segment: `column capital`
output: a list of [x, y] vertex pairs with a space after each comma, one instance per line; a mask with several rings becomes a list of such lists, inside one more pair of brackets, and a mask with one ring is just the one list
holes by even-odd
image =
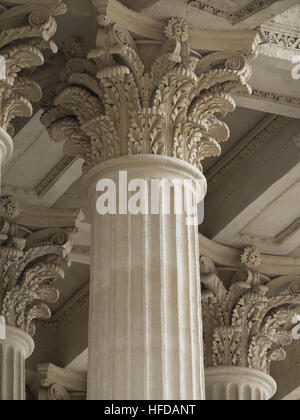
[[65, 229], [50, 228], [52, 229], [35, 230], [31, 227], [22, 226], [18, 222], [20, 211], [19, 203], [11, 196], [1, 196], [0, 247], [0, 282], [1, 286], [0, 303], [0, 315], [5, 318], [6, 325], [20, 329], [31, 336], [35, 335], [35, 326], [33, 320], [38, 319], [48, 319], [52, 316], [48, 304], [57, 302], [59, 296], [58, 289], [54, 286], [55, 282], [64, 278], [66, 270], [69, 264], [68, 256], [71, 250], [71, 242], [69, 234]]
[[34, 343], [32, 338], [28, 334], [21, 330], [21, 329], [10, 326], [6, 326], [6, 337], [5, 341], [10, 344], [11, 344], [15, 347], [20, 349], [25, 359], [29, 358], [32, 354], [34, 350]]
[[236, 92], [251, 93], [251, 89], [247, 82], [251, 75], [251, 69], [245, 56], [239, 52], [217, 52], [204, 55], [191, 48], [189, 38], [191, 33], [186, 22], [181, 18], [171, 18], [165, 25], [162, 41], [154, 39], [135, 39], [134, 34], [117, 24], [109, 14], [100, 14], [98, 18], [99, 27], [96, 39], [96, 48], [89, 52], [87, 59], [70, 59], [61, 75], [62, 84], [58, 90], [58, 94], [54, 102], [55, 107], [48, 109], [42, 117], [42, 122], [48, 129], [51, 138], [55, 141], [65, 143], [65, 153], [73, 155], [80, 155], [85, 161], [84, 168], [85, 172], [104, 161], [117, 158], [124, 155], [145, 154], [163, 155], [183, 160], [199, 168], [204, 158], [221, 154], [221, 143], [228, 140], [229, 130], [226, 124], [218, 119], [235, 110], [235, 102], [231, 95]]
[[40, 86], [30, 78], [26, 76], [25, 70], [34, 70], [35, 68], [44, 64], [43, 50], [50, 48], [53, 53], [57, 52], [57, 48], [52, 38], [56, 32], [57, 26], [55, 16], [62, 14], [66, 12], [66, 7], [61, 0], [41, 0], [38, 2], [13, 6], [8, 8], [0, 3], [0, 55], [1, 59], [0, 86], [0, 128], [9, 133], [13, 137], [14, 131], [12, 120], [17, 117], [31, 117], [32, 113], [32, 107], [31, 103], [40, 101], [42, 95]]
[[293, 332], [295, 315], [300, 304], [299, 283], [299, 277], [294, 276], [283, 276], [271, 279], [259, 272], [262, 256], [257, 248], [249, 247], [241, 253], [241, 264], [237, 267], [216, 267], [213, 261], [204, 255], [200, 259], [202, 289], [203, 287], [202, 299], [205, 351], [205, 367], [218, 367], [231, 366], [254, 369], [269, 374], [271, 362], [284, 360], [286, 356], [286, 351], [293, 342]]

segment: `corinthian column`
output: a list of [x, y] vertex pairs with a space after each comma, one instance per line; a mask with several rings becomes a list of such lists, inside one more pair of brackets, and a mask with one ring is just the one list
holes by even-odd
[[203, 314], [205, 358], [206, 390], [207, 400], [270, 400], [275, 394], [277, 390], [277, 384], [270, 374], [271, 363], [284, 360], [286, 356], [286, 350], [293, 342], [293, 321], [300, 303], [299, 283], [290, 276], [283, 276], [272, 280], [258, 271], [261, 264], [261, 254], [257, 249], [249, 247], [242, 253], [240, 266], [234, 267], [222, 267], [216, 268], [212, 260], [206, 257], [201, 257], [202, 306]]
[[30, 357], [34, 349], [34, 343], [32, 338], [27, 334], [18, 328], [7, 326], [6, 329], [6, 339], [0, 339], [0, 392], [1, 400], [10, 401], [14, 400], [16, 401], [25, 400], [25, 360]]
[[32, 70], [44, 64], [43, 49], [50, 49], [54, 53], [58, 51], [55, 44], [51, 39], [58, 28], [54, 17], [66, 12], [66, 7], [61, 0], [46, 0], [7, 8], [0, 4], [0, 127], [0, 186], [1, 184], [1, 165], [9, 160], [13, 151], [13, 144], [12, 139], [14, 132], [12, 121], [17, 117], [32, 117], [32, 103], [40, 101], [42, 94], [40, 86], [35, 82], [24, 75], [24, 70]]
[[[88, 399], [204, 399], [204, 379], [200, 284], [197, 237], [198, 233], [197, 223], [187, 224], [188, 216], [196, 218], [196, 205], [206, 195], [206, 181], [202, 173], [201, 163], [204, 158], [221, 154], [220, 143], [228, 139], [229, 133], [228, 127], [216, 118], [216, 114], [225, 115], [236, 107], [229, 92], [239, 90], [251, 92], [247, 82], [251, 72], [243, 55], [239, 53], [216, 53], [203, 57], [189, 47], [189, 27], [181, 18], [172, 18], [166, 27], [158, 30], [162, 43], [147, 39], [136, 42], [130, 33], [113, 22], [109, 16], [98, 16], [99, 27], [95, 49], [90, 52], [87, 59], [70, 60], [61, 76], [65, 87], [60, 89], [53, 108], [47, 111], [42, 119], [54, 141], [65, 141], [65, 153], [81, 156], [85, 160], [83, 188], [91, 207], [92, 247], [88, 392]], [[109, 189], [117, 192], [117, 199], [109, 200], [110, 214], [101, 214], [101, 185], [98, 181], [109, 178]], [[164, 184], [176, 180], [180, 185], [189, 180], [191, 188], [183, 192], [183, 201], [171, 187], [170, 197], [164, 192]], [[148, 204], [153, 197], [153, 184], [156, 184], [154, 212]], [[182, 204], [185, 200], [185, 212], [176, 211]], [[120, 177], [125, 171], [127, 179]], [[130, 202], [135, 210], [130, 210]]]
[[51, 313], [48, 304], [58, 301], [59, 293], [54, 284], [57, 280], [63, 280], [68, 261], [68, 255], [71, 249], [71, 243], [68, 235], [63, 229], [47, 229], [30, 234], [30, 230], [17, 223], [20, 213], [18, 204], [12, 196], [2, 196], [0, 202], [1, 215], [0, 222], [0, 369], [0, 400], [25, 400], [25, 360], [30, 357], [34, 349], [34, 342], [32, 338], [35, 333], [34, 319], [50, 319]]

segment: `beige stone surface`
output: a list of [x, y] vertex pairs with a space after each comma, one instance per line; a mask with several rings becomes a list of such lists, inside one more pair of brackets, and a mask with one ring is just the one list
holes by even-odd
[[[299, 2], [295, 0], [216, 0], [210, 1], [156, 0], [65, 0], [40, 0], [30, 5], [21, 0], [5, 0], [0, 5], [0, 53], [7, 61], [6, 82], [0, 81], [0, 159], [2, 196], [15, 196], [20, 203], [21, 215], [16, 223], [0, 220], [0, 255], [21, 245], [23, 239], [33, 234], [30, 246], [40, 245], [47, 238], [38, 232], [55, 228], [72, 231], [73, 248], [69, 257], [73, 265], [56, 284], [60, 292], [60, 300], [49, 304], [53, 314], [49, 320], [36, 322], [35, 349], [27, 363], [29, 379], [36, 376], [37, 365], [49, 363], [61, 368], [65, 376], [65, 368], [86, 373], [88, 361], [88, 319], [90, 290], [88, 273], [93, 272], [95, 238], [93, 208], [80, 189], [83, 163], [88, 170], [103, 161], [132, 153], [138, 156], [140, 152], [179, 158], [201, 168], [208, 182], [208, 193], [205, 200], [205, 219], [200, 229], [199, 246], [202, 253], [213, 261], [220, 279], [228, 292], [233, 283], [237, 289], [247, 272], [240, 259], [243, 249], [248, 246], [260, 249], [259, 277], [270, 290], [268, 299], [292, 292], [294, 299], [298, 298], [300, 267], [299, 216], [299, 156], [300, 108], [299, 81], [292, 77], [300, 43]], [[274, 399], [297, 399], [299, 383], [299, 345], [282, 346], [287, 355], [286, 361], [272, 362], [270, 373], [279, 387]], [[163, 249], [163, 233], [156, 222], [139, 220], [129, 238], [141, 243], [146, 231], [154, 248], [142, 262], [137, 259], [145, 250], [137, 249], [132, 270], [136, 279], [138, 270], [159, 270], [150, 266], [147, 258]], [[65, 383], [53, 377], [51, 384], [43, 388], [41, 394], [27, 390], [32, 399], [63, 400], [86, 398], [81, 391], [66, 388]], [[124, 245], [124, 221], [120, 217], [110, 231], [118, 238], [113, 265], [102, 267], [114, 284], [118, 267], [125, 263], [129, 251]], [[169, 257], [183, 277], [187, 274], [183, 238], [178, 246], [179, 254], [168, 256], [155, 254], [162, 264], [167, 264]], [[182, 368], [188, 360], [178, 348], [182, 363], [171, 373], [183, 377], [182, 395], [190, 394], [189, 369]], [[229, 385], [225, 377], [219, 396], [237, 398], [241, 385]], [[19, 310], [6, 306], [11, 326], [17, 325]], [[256, 397], [265, 397], [255, 378], [251, 378]], [[161, 353], [167, 361], [173, 350], [171, 336], [168, 349]], [[62, 114], [50, 111], [54, 104], [66, 108]], [[39, 119], [45, 111], [50, 116], [43, 127]], [[115, 348], [120, 344], [118, 330], [114, 330]], [[7, 284], [0, 265], [0, 277], [7, 293]], [[150, 377], [149, 396], [157, 391]], [[123, 314], [135, 314], [122, 302]], [[31, 332], [32, 328], [20, 321], [19, 325]], [[121, 326], [126, 321], [115, 311]], [[283, 352], [278, 350], [274, 358], [283, 358]], [[103, 228], [110, 244], [108, 225]], [[53, 279], [58, 277], [49, 269], [47, 274]], [[16, 274], [17, 283], [22, 285], [22, 276]], [[120, 283], [117, 290], [121, 294], [121, 285], [128, 291], [126, 284]], [[175, 221], [166, 224], [170, 230], [176, 225]], [[185, 316], [178, 310], [182, 323], [186, 322]], [[247, 288], [240, 295], [247, 301]], [[281, 331], [274, 341], [285, 338]], [[166, 392], [176, 391], [168, 384]], [[172, 231], [170, 237], [182, 235]], [[124, 356], [116, 352], [117, 361]], [[285, 311], [282, 321], [290, 316]], [[107, 143], [113, 147], [107, 152]]]

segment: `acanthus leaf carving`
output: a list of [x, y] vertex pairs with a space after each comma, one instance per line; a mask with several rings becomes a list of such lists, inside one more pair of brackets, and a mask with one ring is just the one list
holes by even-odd
[[[110, 21], [99, 19], [100, 26], [97, 37], [97, 47], [88, 54], [88, 59], [70, 60], [61, 75], [62, 86], [54, 102], [54, 106], [66, 113], [66, 125], [70, 116], [76, 118], [84, 138], [89, 140], [90, 153], [86, 142], [84, 171], [106, 160], [129, 154], [160, 154], [184, 160], [201, 169], [201, 163], [207, 157], [220, 155], [221, 151], [220, 143], [229, 139], [229, 130], [226, 124], [218, 119], [235, 110], [235, 103], [230, 93], [239, 91], [250, 95], [251, 89], [247, 82], [251, 75], [251, 70], [244, 56], [239, 53], [214, 53], [203, 57], [197, 52], [190, 49], [188, 37], [188, 26], [182, 18], [171, 18], [165, 30], [166, 40], [165, 45], [145, 40], [136, 42], [129, 32]], [[52, 117], [57, 113], [50, 108], [44, 114], [41, 121], [48, 129], [51, 137], [56, 120]], [[151, 63], [147, 54], [150, 45], [156, 56]], [[62, 125], [64, 120], [58, 116]]]
[[256, 248], [249, 247], [241, 254], [241, 267], [220, 267], [218, 270], [212, 260], [204, 256], [200, 258], [202, 290], [202, 303], [204, 330], [205, 362], [207, 367], [216, 366], [233, 366], [249, 368], [268, 373], [272, 362], [285, 359], [287, 350], [293, 341], [292, 331], [295, 314], [300, 305], [299, 280], [291, 276], [271, 280], [258, 272], [261, 262], [260, 252]]
[[66, 230], [52, 228], [30, 233], [28, 229], [18, 224], [20, 213], [19, 205], [13, 196], [1, 196], [0, 251], [0, 314], [5, 318], [6, 324], [21, 329], [33, 337], [35, 333], [34, 319], [51, 319], [51, 312], [48, 305], [57, 301], [60, 295], [54, 284], [59, 280], [63, 280], [69, 263], [68, 257], [71, 251], [71, 240]]
[[44, 57], [42, 52], [45, 48], [49, 48], [53, 53], [57, 52], [57, 48], [52, 40], [57, 28], [55, 17], [66, 12], [66, 7], [61, 0], [41, 0], [38, 2], [15, 6], [8, 8], [1, 5], [0, 22], [0, 54], [3, 58], [5, 65], [5, 77], [0, 82], [0, 127], [7, 131], [12, 136], [14, 132], [12, 125], [12, 120], [17, 117], [25, 117], [29, 118], [32, 114], [32, 107], [31, 102], [39, 102], [42, 96], [41, 89], [38, 84], [23, 77], [22, 72], [27, 69], [33, 70], [37, 67], [44, 65]]

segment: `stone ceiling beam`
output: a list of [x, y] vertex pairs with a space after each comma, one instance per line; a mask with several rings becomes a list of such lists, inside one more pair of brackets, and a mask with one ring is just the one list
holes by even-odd
[[271, 92], [258, 90], [254, 90], [251, 97], [241, 96], [235, 96], [236, 102], [238, 106], [268, 113], [272, 113], [275, 115], [279, 115], [292, 118], [300, 119], [300, 98], [296, 97], [283, 95]]

